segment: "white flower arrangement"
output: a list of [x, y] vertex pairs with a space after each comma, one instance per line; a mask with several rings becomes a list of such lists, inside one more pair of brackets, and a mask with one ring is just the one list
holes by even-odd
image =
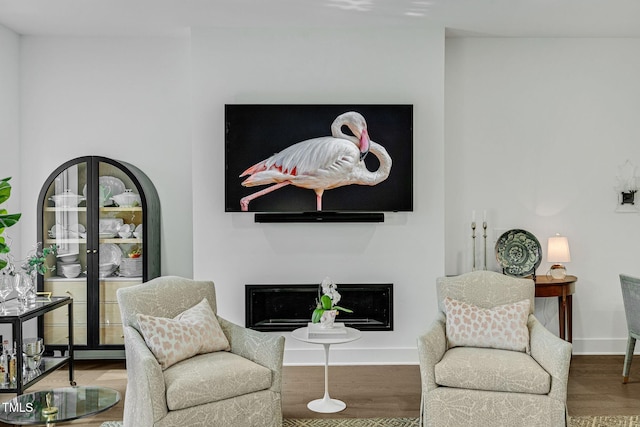
[[351, 313], [354, 311], [337, 305], [341, 299], [341, 295], [337, 292], [337, 285], [329, 277], [325, 277], [320, 285], [319, 292], [319, 297], [316, 301], [316, 307], [312, 315], [312, 323], [318, 323], [325, 311], [336, 310]]

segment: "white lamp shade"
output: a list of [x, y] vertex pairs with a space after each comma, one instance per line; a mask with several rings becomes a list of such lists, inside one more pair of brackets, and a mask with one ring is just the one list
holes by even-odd
[[557, 263], [570, 262], [571, 260], [569, 246], [567, 237], [558, 235], [548, 238], [547, 262]]

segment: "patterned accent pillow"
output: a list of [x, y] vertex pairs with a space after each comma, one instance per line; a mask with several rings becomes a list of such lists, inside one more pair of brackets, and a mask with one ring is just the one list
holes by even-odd
[[446, 320], [446, 333], [449, 348], [458, 346], [491, 348], [520, 351], [529, 353], [529, 333], [527, 324], [531, 302], [527, 299], [514, 303], [497, 306], [490, 309], [485, 309], [447, 297], [444, 301]]
[[139, 314], [137, 318], [141, 332], [147, 345], [157, 359], [163, 370], [181, 361], [196, 355], [218, 351], [230, 351], [230, 345], [220, 326], [216, 316], [206, 298], [195, 306], [181, 313], [173, 319]]

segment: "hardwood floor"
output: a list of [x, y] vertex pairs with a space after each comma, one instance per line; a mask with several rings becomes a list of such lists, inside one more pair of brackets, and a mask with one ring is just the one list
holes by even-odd
[[311, 400], [322, 398], [324, 394], [324, 367], [285, 367], [283, 375], [283, 414], [285, 418], [365, 418], [388, 417], [419, 417], [421, 384], [420, 386], [419, 366], [406, 366], [387, 365], [383, 366], [329, 366], [329, 393], [331, 397], [344, 401], [348, 405], [344, 411], [334, 414], [319, 414], [309, 410], [306, 405]]
[[[331, 366], [329, 370], [330, 396], [347, 402], [347, 409], [337, 414], [317, 414], [305, 408], [308, 401], [322, 397], [324, 392], [324, 367], [285, 367], [283, 375], [283, 413], [285, 418], [418, 417], [420, 402], [420, 382], [418, 366]], [[574, 356], [571, 365], [567, 403], [570, 416], [593, 415], [640, 415], [640, 356], [634, 357], [629, 384], [623, 385], [621, 375], [623, 356]], [[117, 389], [124, 396], [126, 385], [126, 373], [123, 361], [78, 361], [76, 371], [76, 380], [79, 385], [101, 385]], [[122, 419], [124, 405], [122, 401], [113, 408], [88, 419], [74, 421], [71, 425], [86, 427], [99, 427], [103, 421]], [[68, 386], [67, 370], [63, 369], [54, 373], [28, 390], [30, 391]], [[0, 401], [6, 401], [14, 395], [0, 395]]]
[[573, 356], [571, 363], [567, 403], [569, 414], [574, 416], [587, 415], [640, 415], [640, 356], [636, 355], [632, 363], [630, 379], [627, 384], [622, 384], [622, 371], [624, 356]]

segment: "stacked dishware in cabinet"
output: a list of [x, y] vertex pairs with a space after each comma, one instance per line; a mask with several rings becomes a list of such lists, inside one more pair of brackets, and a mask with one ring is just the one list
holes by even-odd
[[[76, 358], [115, 358], [124, 357], [121, 319], [116, 297], [117, 289], [138, 284], [160, 275], [160, 205], [156, 189], [150, 179], [141, 171], [131, 164], [102, 157], [89, 156], [75, 159], [63, 164], [52, 173], [44, 184], [39, 197], [38, 233], [44, 246], [57, 245], [58, 251], [55, 268], [39, 278], [38, 291], [51, 292], [53, 296], [68, 295], [74, 299], [73, 321]], [[48, 350], [64, 351], [67, 343], [67, 316], [60, 310], [45, 315], [39, 322], [39, 330]]]

